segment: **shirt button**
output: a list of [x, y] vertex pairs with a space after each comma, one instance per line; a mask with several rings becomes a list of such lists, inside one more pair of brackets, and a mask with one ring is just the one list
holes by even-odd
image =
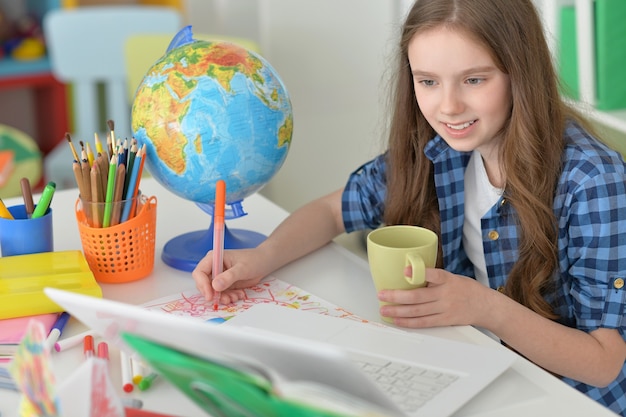
[[501, 201], [500, 205], [503, 206], [507, 204], [508, 202], [506, 198], [503, 198]]
[[614, 280], [614, 288], [619, 289], [623, 288], [625, 283], [623, 278], [618, 278]]
[[499, 237], [499, 233], [497, 231], [493, 230], [489, 232], [488, 236], [490, 240], [494, 241], [498, 239]]
[[505, 292], [505, 290], [504, 286], [498, 286], [497, 289], [498, 292], [503, 293]]

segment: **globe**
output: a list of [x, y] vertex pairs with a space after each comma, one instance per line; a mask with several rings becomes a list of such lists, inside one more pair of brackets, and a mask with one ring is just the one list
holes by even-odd
[[[174, 194], [196, 203], [209, 214], [213, 213], [216, 183], [219, 179], [226, 181], [227, 220], [247, 214], [242, 207], [242, 201], [262, 188], [278, 171], [286, 159], [292, 139], [293, 116], [290, 98], [284, 85], [275, 69], [261, 55], [230, 42], [194, 40], [189, 25], [176, 35], [164, 55], [153, 64], [144, 77], [135, 94], [131, 112], [131, 124], [134, 136], [140, 146], [146, 145], [145, 167], [157, 181]], [[182, 235], [167, 243], [162, 255], [165, 262], [180, 269], [191, 270], [212, 246], [213, 223], [208, 230]], [[248, 247], [257, 245], [264, 237], [248, 231], [237, 236], [233, 231], [226, 231], [224, 247]]]

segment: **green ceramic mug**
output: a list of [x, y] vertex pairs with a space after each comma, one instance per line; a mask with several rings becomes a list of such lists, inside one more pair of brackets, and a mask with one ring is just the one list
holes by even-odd
[[[410, 289], [425, 286], [425, 267], [435, 267], [437, 257], [438, 245], [438, 236], [430, 230], [416, 226], [404, 225], [394, 225], [381, 227], [369, 233], [367, 237], [367, 251], [370, 270], [377, 292], [386, 289]], [[409, 264], [412, 268], [412, 277], [406, 277], [404, 271]], [[390, 319], [383, 317], [384, 321], [391, 321]], [[380, 302], [381, 305], [389, 303]]]

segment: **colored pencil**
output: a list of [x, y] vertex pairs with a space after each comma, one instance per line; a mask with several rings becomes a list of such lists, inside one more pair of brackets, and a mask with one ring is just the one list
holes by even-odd
[[87, 142], [85, 145], [85, 149], [90, 166], [93, 164], [94, 160], [95, 159], [94, 154], [89, 143]]
[[71, 137], [69, 133], [67, 133], [66, 132], [65, 137], [68, 142], [74, 158], [77, 162], [80, 162], [80, 160], [77, 152], [72, 142]]
[[91, 207], [92, 213], [92, 227], [101, 227], [102, 221], [102, 212], [100, 203], [104, 202], [102, 187], [100, 168], [100, 164], [94, 164], [91, 170], [90, 176], [91, 184], [91, 199], [92, 203]]
[[7, 219], [14, 219], [14, 218], [0, 197], [0, 217]]
[[116, 169], [115, 188], [113, 199], [113, 206], [110, 225], [112, 226], [116, 225], [120, 223], [120, 218], [122, 210], [123, 188], [124, 188], [126, 169], [126, 164], [118, 164]]
[[131, 200], [131, 204], [125, 204], [122, 215], [121, 222], [126, 221], [134, 216], [134, 211], [136, 204], [136, 197], [138, 193], [139, 185], [143, 166], [145, 147], [145, 143], [137, 153], [133, 165], [131, 177], [127, 191], [125, 195], [125, 200]]
[[109, 164], [109, 160], [114, 156], [112, 155], [107, 159], [106, 155], [102, 155], [98, 162], [99, 164], [99, 176], [101, 184], [101, 188], [103, 191], [103, 196], [102, 203], [104, 200], [104, 191], [107, 187], [108, 178]]
[[103, 146], [97, 133], [94, 133], [94, 141], [96, 150], [96, 154], [103, 154], [104, 152]]
[[112, 204], [115, 188], [116, 173], [117, 165], [115, 156], [110, 159], [108, 174], [107, 185], [105, 197], [105, 202], [103, 218], [102, 227], [108, 227], [110, 226], [112, 210]]
[[[133, 170], [133, 166], [137, 151], [137, 142], [133, 137], [130, 149], [129, 154], [127, 165], [126, 172], [130, 174]], [[130, 179], [130, 175], [127, 175], [125, 179], [124, 194], [125, 195], [126, 195], [129, 187]]]
[[85, 197], [84, 188], [83, 175], [80, 163], [77, 161], [73, 161], [72, 166], [73, 171], [76, 183], [80, 193], [81, 197]]
[[[80, 163], [81, 169], [82, 174], [83, 184], [90, 183], [90, 175], [91, 167], [87, 159], [83, 159]], [[82, 197], [86, 199], [91, 199], [91, 196], [86, 195]]]

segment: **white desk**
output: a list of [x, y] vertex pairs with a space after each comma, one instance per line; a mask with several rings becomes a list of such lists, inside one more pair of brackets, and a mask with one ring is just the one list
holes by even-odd
[[[514, 365], [485, 390], [459, 411], [455, 416], [555, 416], [560, 415], [588, 417], [615, 416], [611, 412], [520, 356]], [[273, 274], [283, 280], [289, 282], [342, 307], [366, 319], [379, 321], [377, 300], [366, 261], [333, 243], [304, 258], [285, 267]], [[190, 273], [173, 269], [162, 262], [160, 258], [163, 245], [172, 238], [186, 232], [209, 228], [210, 217], [193, 203], [184, 200], [169, 192], [152, 179], [144, 179], [141, 186], [143, 194], [158, 196], [155, 268], [149, 277], [135, 282], [123, 284], [102, 284], [104, 297], [135, 304], [139, 304], [180, 291], [196, 288]], [[111, 349], [111, 375], [122, 396], [143, 399], [145, 409], [189, 417], [201, 417], [207, 415], [164, 380], [160, 380], [149, 390], [124, 394], [121, 389], [118, 351]], [[52, 203], [54, 214], [55, 250], [82, 249], [74, 214], [74, 204], [78, 194], [77, 190], [64, 190], [56, 193]], [[249, 229], [268, 234], [289, 214], [258, 194], [244, 200], [244, 208], [250, 215], [227, 222], [231, 229]], [[421, 332], [429, 334], [479, 344], [497, 344], [493, 340], [471, 327], [461, 327], [430, 329]], [[53, 353], [55, 373], [59, 379], [65, 378], [83, 360], [82, 345], [61, 353]], [[18, 394], [0, 389], [0, 412], [3, 417], [17, 417]], [[72, 318], [64, 332], [63, 337], [78, 333], [86, 329], [82, 324]], [[6, 199], [7, 206], [20, 203], [21, 199]]]

